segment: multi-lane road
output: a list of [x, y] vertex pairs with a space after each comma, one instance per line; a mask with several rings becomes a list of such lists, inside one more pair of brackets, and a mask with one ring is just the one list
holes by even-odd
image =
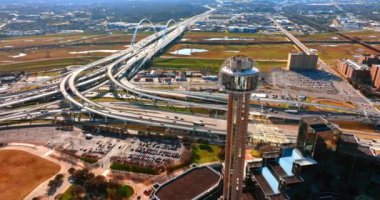
[[[160, 91], [137, 87], [130, 82], [124, 77], [130, 77], [140, 70], [141, 66], [164, 48], [181, 36], [190, 25], [206, 17], [215, 10], [211, 9], [206, 12], [175, 24], [162, 31], [153, 34], [132, 45], [127, 49], [89, 64], [51, 80], [55, 83], [48, 87], [43, 87], [29, 91], [6, 95], [0, 98], [0, 108], [5, 108], [11, 106], [18, 106], [24, 103], [32, 104], [25, 108], [23, 107], [17, 109], [5, 111], [0, 114], [0, 122], [4, 121], [29, 118], [73, 112], [71, 109], [56, 109], [44, 111], [45, 109], [57, 104], [62, 101], [62, 98], [73, 106], [77, 108], [76, 113], [80, 111], [97, 115], [102, 116], [106, 119], [114, 119], [125, 122], [132, 123], [136, 123], [144, 125], [211, 134], [226, 134], [212, 125], [196, 126], [191, 122], [178, 122], [178, 120], [167, 120], [150, 113], [128, 109], [119, 109], [111, 107], [107, 105], [95, 102], [90, 99], [85, 97], [85, 93], [95, 90], [108, 83], [114, 87], [118, 87], [137, 97], [141, 97], [174, 105], [189, 107], [196, 107], [214, 110], [226, 110], [226, 105], [227, 99], [225, 94], [215, 94], [211, 95], [207, 93], [189, 92]], [[294, 104], [338, 109], [351, 113], [362, 114], [360, 110], [342, 108], [342, 107], [303, 102], [263, 98], [258, 100], [264, 102], [269, 102]], [[281, 27], [283, 32], [290, 38], [293, 38], [296, 44], [307, 53], [309, 49], [287, 31]], [[48, 102], [39, 104], [41, 101]]]

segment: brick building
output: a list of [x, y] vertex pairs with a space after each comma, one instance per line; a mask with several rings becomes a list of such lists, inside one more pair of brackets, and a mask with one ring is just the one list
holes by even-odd
[[368, 54], [363, 54], [365, 55], [361, 55], [358, 59], [358, 62], [362, 64], [364, 64], [371, 67], [372, 65], [376, 64], [380, 64], [380, 55]]
[[287, 67], [288, 70], [297, 71], [301, 71], [314, 70], [317, 68], [318, 60], [318, 56], [317, 54], [313, 54], [309, 55], [304, 53], [289, 53]]
[[345, 77], [353, 82], [359, 82], [363, 83], [364, 82], [368, 82], [370, 79], [370, 69], [367, 65], [359, 63], [355, 61], [348, 59], [340, 59], [338, 62], [337, 67], [338, 71], [345, 76]]
[[376, 65], [372, 65], [370, 72], [371, 78], [372, 83], [373, 85], [376, 89], [380, 89], [380, 64]]

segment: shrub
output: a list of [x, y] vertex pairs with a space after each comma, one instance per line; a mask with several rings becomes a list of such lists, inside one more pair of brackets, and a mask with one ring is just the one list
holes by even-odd
[[141, 173], [154, 175], [158, 175], [159, 173], [158, 171], [152, 168], [148, 168], [139, 166], [125, 164], [117, 163], [112, 163], [110, 168], [114, 170], [128, 171], [130, 172]]
[[132, 187], [128, 185], [124, 185], [120, 187], [117, 192], [118, 192], [119, 196], [125, 197], [129, 197], [128, 198], [132, 196], [134, 193], [134, 191]]
[[208, 145], [204, 144], [200, 144], [202, 145], [199, 145], [199, 148], [202, 150], [208, 151], [208, 152], [212, 153], [213, 151], [212, 147]]

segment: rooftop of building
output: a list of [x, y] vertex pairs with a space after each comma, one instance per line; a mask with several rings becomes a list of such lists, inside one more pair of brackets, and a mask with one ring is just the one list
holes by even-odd
[[273, 163], [275, 164], [271, 164], [270, 166], [276, 174], [280, 177], [284, 177], [288, 176], [288, 175], [278, 163]]
[[255, 196], [250, 192], [248, 191], [243, 191], [242, 198], [242, 200], [256, 200]]
[[280, 191], [280, 184], [279, 180], [284, 181], [288, 185], [297, 184], [303, 182], [303, 179], [292, 172], [293, 168], [293, 163], [298, 163], [302, 165], [300, 166], [313, 165], [317, 162], [313, 159], [308, 157], [304, 157], [298, 149], [294, 148], [283, 148], [281, 156], [278, 160], [279, 161], [273, 160], [269, 162], [259, 170], [255, 170], [252, 175], [252, 181], [256, 183], [264, 194], [270, 199], [289, 199], [284, 193]]
[[296, 163], [297, 163], [302, 166], [314, 165], [318, 163], [313, 159], [308, 157], [309, 158], [300, 159], [293, 161]]
[[311, 52], [308, 54], [304, 52], [292, 52], [288, 54], [291, 55], [298, 55], [313, 56], [317, 56], [317, 54], [313, 52]]
[[302, 154], [298, 149], [294, 148], [292, 149], [284, 149], [282, 157], [280, 158], [278, 162], [281, 167], [285, 172], [288, 176], [290, 176], [294, 175], [292, 171], [293, 165], [293, 163], [297, 160], [305, 159], [304, 158]]
[[302, 181], [299, 177], [295, 176], [286, 176], [288, 177], [283, 177], [283, 180], [287, 183], [285, 184], [291, 185], [289, 184], [294, 184], [301, 183]]
[[289, 176], [283, 169], [279, 164], [275, 163], [273, 164], [271, 164], [270, 167], [278, 177], [279, 177], [288, 184], [293, 184], [302, 182], [302, 180], [298, 177], [293, 175]]
[[380, 56], [380, 55], [372, 54], [365, 54], [361, 55], [361, 57], [372, 58], [379, 58]]
[[342, 141], [349, 143], [359, 143], [359, 141], [357, 137], [353, 134], [343, 133], [340, 138]]
[[265, 195], [269, 195], [275, 193], [270, 185], [266, 179], [262, 174], [256, 174], [256, 176], [255, 174], [253, 178], [252, 176], [254, 182], [258, 182], [257, 183]]
[[369, 156], [373, 157], [371, 156], [376, 156], [375, 152], [373, 151], [371, 147], [363, 145], [359, 145], [357, 151], [358, 151], [364, 154], [365, 155]]
[[345, 142], [349, 143], [356, 144], [359, 146], [361, 151], [366, 154], [370, 156], [380, 156], [380, 141], [375, 139], [371, 139], [361, 138], [358, 137], [353, 133], [344, 132], [341, 136], [340, 139]]
[[350, 59], [346, 59], [345, 61], [348, 65], [348, 67], [350, 67], [354, 69], [355, 70], [368, 70], [370, 69], [367, 65], [363, 64], [361, 64], [355, 61]]
[[290, 198], [288, 197], [284, 194], [280, 193], [281, 194], [275, 194], [269, 195], [266, 197], [270, 200], [287, 200]]
[[323, 118], [319, 116], [320, 117], [308, 117], [302, 118], [302, 120], [303, 122], [308, 124], [314, 131], [318, 132], [331, 131], [335, 132], [336, 131], [341, 131], [339, 127], [335, 124], [330, 122]]
[[214, 188], [218, 186], [222, 178], [219, 172], [216, 171], [210, 167], [206, 166], [201, 167], [197, 167], [193, 168], [182, 174], [164, 183], [158, 188], [154, 194], [154, 199], [161, 200], [170, 200], [174, 199], [189, 200], [197, 198], [203, 195]]

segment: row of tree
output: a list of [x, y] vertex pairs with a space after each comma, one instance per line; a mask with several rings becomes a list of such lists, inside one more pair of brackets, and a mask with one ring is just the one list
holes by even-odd
[[[73, 185], [70, 191], [71, 199], [79, 199], [77, 200], [86, 199], [103, 199], [120, 200], [127, 199], [133, 195], [133, 190], [130, 186], [122, 185], [116, 182], [112, 181], [108, 181], [105, 177], [100, 175], [96, 176], [91, 172], [87, 169], [83, 169], [77, 170], [71, 167], [68, 171], [70, 175], [70, 179], [73, 181]], [[58, 199], [62, 199], [64, 195], [59, 195]]]

